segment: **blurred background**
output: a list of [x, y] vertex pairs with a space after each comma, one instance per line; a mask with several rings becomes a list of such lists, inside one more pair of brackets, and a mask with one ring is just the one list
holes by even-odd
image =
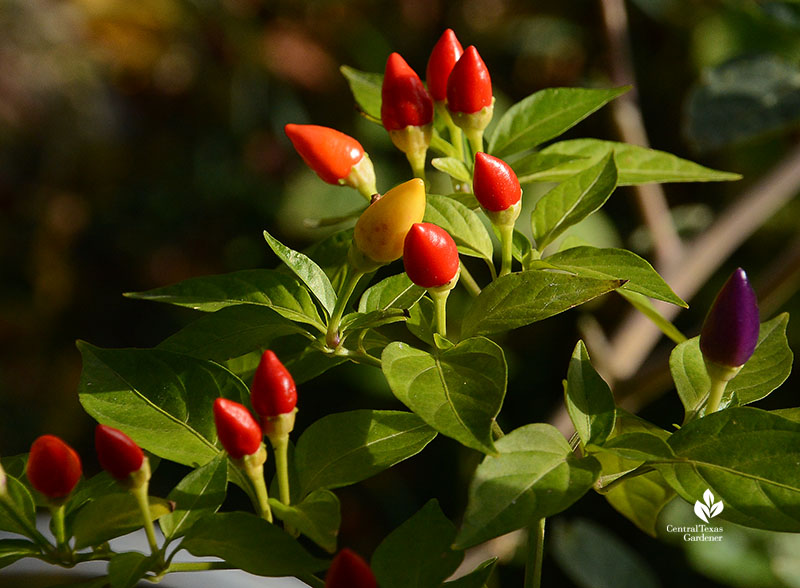
[[[40, 433], [56, 433], [80, 449], [89, 472], [96, 471], [90, 440], [94, 423], [82, 412], [75, 393], [81, 367], [75, 339], [107, 347], [153, 346], [193, 318], [193, 312], [124, 298], [122, 293], [162, 286], [193, 276], [277, 265], [260, 233], [266, 228], [293, 248], [304, 248], [327, 233], [307, 227], [303, 220], [355, 211], [363, 202], [356, 192], [324, 185], [304, 165], [281, 130], [286, 123], [313, 123], [337, 128], [358, 138], [375, 161], [381, 191], [408, 177], [407, 163], [382, 129], [358, 116], [339, 65], [380, 73], [390, 52], [397, 51], [422, 74], [431, 48], [446, 27], [453, 28], [464, 46], [476, 44], [491, 72], [499, 109], [548, 86], [610, 86], [619, 83], [620, 54], [610, 43], [609, 11], [615, 3], [581, 0], [398, 0], [272, 1], [251, 0], [0, 0], [0, 455], [23, 453]], [[782, 199], [761, 225], [721, 262], [675, 323], [689, 336], [694, 336], [715, 293], [735, 266], [748, 270], [762, 300], [762, 319], [800, 310], [800, 202], [800, 180], [785, 170], [800, 169], [797, 150], [800, 115], [800, 3], [738, 0], [632, 0], [626, 3], [636, 97], [651, 145], [712, 167], [743, 174], [741, 182], [664, 186], [680, 235], [688, 240], [704, 232], [733, 202], [780, 186]], [[663, 543], [645, 536], [592, 493], [554, 522], [545, 576], [549, 585], [601, 588], [608, 561], [630, 572], [633, 586], [800, 586], [800, 547], [793, 536], [730, 530], [724, 550]], [[368, 555], [381, 538], [434, 496], [454, 521], [464, 511], [465, 481], [478, 457], [441, 438], [420, 456], [363, 484], [339, 492], [345, 514], [341, 543]], [[561, 383], [574, 342], [589, 329], [612, 332], [627, 308], [611, 295], [591, 306], [509, 334], [505, 341], [511, 384], [501, 422], [504, 428], [554, 418], [561, 403]], [[300, 427], [329, 412], [364, 407], [397, 407], [379, 372], [342, 366], [303, 386]], [[653, 261], [652, 238], [643, 224], [630, 188], [619, 189], [597, 220], [581, 230], [594, 244], [626, 246]], [[667, 428], [682, 417], [675, 392], [648, 375], [649, 388], [638, 403], [644, 415]], [[570, 131], [566, 137], [622, 138], [608, 107]], [[640, 373], [663, 375], [670, 343], [662, 339]], [[760, 406], [798, 405], [796, 376]], [[185, 472], [164, 468], [153, 493], [164, 495]], [[511, 564], [496, 574], [503, 585], [518, 585], [519, 570]], [[635, 397], [642, 380], [631, 375], [618, 384]], [[800, 328], [789, 325], [790, 346], [800, 350]], [[598, 545], [620, 550], [583, 557]]]

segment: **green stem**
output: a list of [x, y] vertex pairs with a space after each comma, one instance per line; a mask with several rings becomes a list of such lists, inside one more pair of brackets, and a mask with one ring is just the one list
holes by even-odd
[[461, 271], [460, 277], [462, 284], [470, 295], [473, 297], [477, 297], [481, 292], [481, 288], [477, 283], [472, 275], [462, 262], [460, 271]]
[[483, 130], [473, 129], [466, 129], [464, 132], [466, 135], [469, 142], [472, 154], [473, 160], [477, 153], [483, 151]]
[[56, 541], [57, 549], [64, 555], [68, 554], [69, 548], [67, 541], [65, 527], [65, 504], [62, 503], [57, 505], [51, 505], [50, 508], [53, 526], [53, 531]]
[[502, 255], [501, 268], [499, 275], [500, 277], [511, 273], [512, 262], [513, 258], [513, 239], [514, 227], [513, 223], [508, 225], [502, 225], [498, 226], [501, 236]]
[[437, 333], [443, 337], [446, 337], [446, 309], [447, 301], [450, 291], [449, 289], [443, 290], [432, 288], [428, 290], [428, 291], [432, 298], [435, 306], [436, 328]]
[[427, 151], [421, 151], [414, 150], [405, 154], [411, 166], [414, 176], [421, 179], [427, 184], [426, 179], [426, 172], [425, 168], [426, 156]]
[[736, 376], [740, 370], [742, 366], [734, 367], [723, 366], [709, 361], [705, 361], [706, 368], [711, 381], [708, 400], [706, 404], [705, 414], [707, 415], [718, 410], [722, 398], [728, 382]]
[[540, 588], [542, 571], [544, 539], [545, 535], [545, 524], [546, 520], [543, 516], [536, 524], [532, 525], [528, 528], [528, 557], [526, 563], [524, 583], [524, 588]]
[[271, 523], [273, 522], [273, 516], [268, 501], [268, 495], [263, 473], [263, 465], [249, 467], [245, 467], [246, 474], [250, 480], [255, 492], [256, 496], [254, 504], [260, 517]]
[[278, 479], [279, 491], [279, 500], [285, 505], [289, 506], [291, 501], [290, 488], [290, 484], [288, 468], [288, 446], [289, 436], [280, 436], [272, 442], [276, 463], [276, 471]]
[[331, 349], [336, 349], [339, 345], [341, 341], [339, 330], [341, 320], [348, 302], [364, 272], [355, 269], [349, 265], [347, 270], [348, 274], [345, 284], [338, 297], [335, 305], [334, 310], [329, 322], [326, 337], [326, 344]]
[[595, 486], [596, 491], [602, 494], [605, 494], [611, 491], [618, 486], [631, 479], [654, 471], [654, 467], [647, 465], [642, 465], [637, 468], [617, 477], [605, 485]]
[[493, 419], [491, 426], [492, 435], [494, 440], [497, 440], [501, 438], [505, 435], [498, 423]]
[[446, 107], [445, 102], [443, 101], [435, 103], [435, 105], [437, 112], [442, 118], [448, 130], [450, 142], [456, 150], [456, 158], [468, 164], [469, 168], [469, 162], [465, 161], [464, 156], [463, 134], [460, 127], [455, 124], [449, 112]]
[[148, 484], [146, 483], [130, 490], [137, 502], [141, 513], [144, 527], [151, 553], [155, 555], [160, 552], [157, 542], [152, 517], [149, 501], [148, 490]]

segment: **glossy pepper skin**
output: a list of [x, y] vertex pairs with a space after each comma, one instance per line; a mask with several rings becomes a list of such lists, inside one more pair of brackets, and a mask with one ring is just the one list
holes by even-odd
[[473, 184], [473, 192], [481, 207], [490, 212], [498, 212], [506, 210], [521, 201], [521, 189], [519, 181], [515, 173], [507, 163], [500, 159], [482, 152], [478, 152], [475, 157]]
[[474, 114], [486, 108], [492, 107], [493, 101], [491, 78], [488, 69], [474, 46], [469, 46], [461, 56], [451, 71], [447, 84], [447, 108], [453, 113]]
[[387, 131], [396, 131], [401, 130], [409, 126], [420, 127], [430, 124], [433, 119], [433, 101], [431, 96], [416, 73], [398, 53], [392, 53], [387, 60], [382, 88], [382, 94], [381, 117], [383, 125]]
[[109, 472], [113, 477], [119, 480], [124, 480], [134, 473], [140, 470], [144, 461], [144, 455], [141, 449], [133, 440], [120, 430], [101, 424], [95, 428], [95, 446], [99, 462], [102, 468]]
[[32, 486], [37, 490], [50, 499], [58, 499], [63, 498], [70, 494], [77, 484], [82, 474], [82, 466], [78, 454], [60, 438], [53, 435], [43, 435], [34, 441], [31, 447], [26, 469], [26, 474]]
[[447, 82], [453, 68], [463, 53], [463, 49], [453, 30], [448, 28], [444, 32], [434, 47], [429, 58], [426, 69], [426, 80], [429, 92], [435, 102], [444, 102], [447, 97]]
[[413, 283], [424, 288], [435, 288], [443, 286], [455, 278], [458, 273], [460, 265], [457, 247], [454, 241], [447, 231], [435, 224], [422, 222], [414, 224], [405, 237], [403, 255], [403, 261], [406, 273]]
[[340, 551], [332, 562], [327, 572], [325, 580], [325, 588], [377, 588], [377, 582], [371, 570], [366, 562], [357, 554], [349, 549], [345, 548]]
[[272, 417], [294, 411], [297, 403], [297, 392], [294, 380], [290, 373], [272, 350], [265, 350], [256, 370], [251, 388], [251, 402], [254, 410], [261, 417]]
[[357, 189], [367, 197], [376, 192], [374, 168], [370, 159], [359, 142], [350, 136], [328, 127], [313, 125], [287, 124], [284, 128], [286, 134], [306, 164], [325, 182], [335, 185], [347, 185]]
[[403, 253], [404, 241], [407, 233], [414, 224], [422, 221], [425, 211], [426, 198], [424, 182], [417, 177], [389, 190], [386, 194], [372, 202], [357, 220], [354, 230], [354, 242], [359, 251], [378, 264], [388, 263], [401, 257]]
[[260, 427], [245, 406], [234, 401], [223, 398], [217, 398], [213, 406], [214, 418], [218, 437], [224, 448], [233, 459], [239, 459], [256, 453], [261, 446], [262, 432]]
[[721, 366], [735, 368], [744, 365], [752, 355], [757, 344], [759, 332], [759, 313], [756, 296], [743, 269], [738, 268], [732, 274], [720, 290], [704, 322], [700, 337], [700, 347], [705, 359]]

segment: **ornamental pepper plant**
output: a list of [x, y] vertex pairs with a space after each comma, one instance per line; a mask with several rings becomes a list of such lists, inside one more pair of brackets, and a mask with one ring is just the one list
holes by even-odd
[[[426, 64], [406, 62], [398, 53], [388, 54], [384, 75], [345, 69], [358, 107], [368, 121], [382, 125], [411, 167], [401, 182], [376, 174], [360, 141], [331, 128], [285, 121], [285, 132], [304, 161], [326, 182], [353, 186], [370, 199], [353, 221], [305, 252], [292, 248], [264, 230], [264, 244], [280, 261], [278, 266], [196, 278], [129, 296], [195, 309], [197, 318], [152, 349], [110, 349], [78, 342], [84, 363], [77, 394], [86, 412], [98, 422], [96, 444], [100, 463], [108, 472], [83, 480], [78, 454], [53, 435], [37, 439], [28, 455], [4, 461], [0, 474], [0, 527], [14, 534], [14, 558], [34, 557], [63, 567], [108, 560], [108, 584], [118, 588], [188, 570], [239, 568], [260, 576], [295, 576], [315, 588], [501, 586], [496, 569], [524, 567], [517, 575], [525, 588], [541, 587], [546, 520], [595, 492], [646, 535], [657, 535], [659, 514], [668, 503], [706, 501], [704, 515], [757, 529], [800, 533], [800, 406], [776, 410], [751, 406], [778, 388], [791, 371], [792, 355], [786, 342], [787, 315], [760, 317], [756, 297], [744, 271], [738, 268], [721, 290], [698, 337], [685, 337], [654, 305], [688, 306], [646, 259], [626, 249], [594, 246], [566, 233], [602, 208], [619, 186], [645, 183], [736, 180], [736, 174], [711, 169], [661, 151], [600, 139], [561, 139], [561, 135], [631, 88], [545, 88], [501, 110], [496, 109], [490, 69], [472, 44], [464, 52], [454, 31], [447, 30], [431, 53], [425, 86], [417, 74]], [[684, 415], [666, 429], [625, 409], [592, 361], [605, 350], [595, 339], [577, 340], [564, 352], [563, 389], [529, 391], [561, 402], [570, 423], [560, 429], [504, 407], [510, 377], [527, 377], [510, 370], [505, 347], [518, 329], [539, 337], [541, 323], [605, 295], [630, 304], [675, 343], [667, 366]], [[457, 512], [447, 512], [432, 498], [371, 549], [341, 541], [338, 533], [352, 515], [337, 494], [431, 448], [471, 461]], [[393, 396], [357, 410], [339, 410], [305, 421], [306, 409], [324, 400], [303, 390], [307, 382], [347, 363], [382, 381]], [[189, 472], [164, 499], [147, 495], [152, 457], [182, 465]], [[525, 562], [464, 559], [501, 536], [518, 530], [517, 541]], [[148, 534], [150, 553], [115, 552], [107, 542], [141, 526]], [[52, 511], [55, 543], [35, 527], [34, 503]], [[349, 388], [326, 389], [325, 406], [345, 406]], [[227, 492], [248, 498], [253, 507], [231, 509]], [[182, 550], [199, 559], [186, 563], [174, 558]]]

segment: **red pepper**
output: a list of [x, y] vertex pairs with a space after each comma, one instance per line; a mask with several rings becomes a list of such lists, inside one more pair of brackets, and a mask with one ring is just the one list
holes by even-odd
[[442, 35], [434, 47], [428, 61], [426, 71], [426, 80], [429, 91], [435, 101], [440, 102], [447, 99], [447, 81], [454, 66], [463, 53], [463, 49], [453, 30], [448, 28]]
[[460, 265], [457, 247], [454, 241], [447, 231], [435, 224], [424, 222], [414, 224], [407, 234], [404, 241], [403, 260], [406, 273], [413, 283], [424, 288], [435, 288], [445, 285], [456, 277]]
[[325, 182], [336, 185], [348, 185], [357, 189], [367, 197], [376, 192], [374, 171], [371, 160], [357, 140], [337, 130], [323, 126], [311, 125], [287, 124], [284, 129], [295, 148], [308, 166]]
[[474, 46], [469, 46], [452, 69], [447, 84], [447, 107], [453, 113], [473, 114], [492, 106], [493, 102], [491, 79], [488, 69]]
[[515, 173], [507, 163], [500, 159], [482, 152], [478, 152], [475, 157], [473, 184], [473, 192], [480, 205], [486, 210], [492, 212], [504, 211], [520, 202], [521, 196], [521, 189], [519, 181]]
[[37, 490], [49, 498], [54, 499], [62, 498], [70, 494], [77, 484], [82, 474], [82, 468], [79, 456], [71, 447], [58, 437], [51, 435], [44, 435], [36, 439], [32, 445], [27, 464], [26, 473], [31, 485]]
[[420, 127], [430, 124], [433, 119], [433, 100], [417, 74], [398, 53], [392, 53], [387, 61], [382, 88], [381, 116], [383, 125], [387, 131], [394, 131], [401, 130], [409, 126]]
[[377, 588], [377, 582], [369, 566], [360, 556], [350, 549], [345, 548], [340, 551], [332, 562], [327, 572], [325, 580], [325, 588]]
[[260, 427], [247, 409], [241, 404], [225, 398], [217, 398], [213, 406], [214, 418], [218, 437], [224, 448], [232, 458], [239, 459], [257, 452], [261, 446], [262, 432]]
[[290, 373], [272, 350], [266, 350], [262, 355], [260, 362], [256, 370], [251, 388], [251, 402], [254, 410], [263, 419], [293, 412], [297, 403], [297, 394], [295, 382]]
[[141, 449], [133, 440], [120, 430], [101, 424], [95, 428], [95, 446], [100, 466], [107, 471], [115, 478], [119, 480], [125, 480], [132, 474], [140, 470], [144, 461], [144, 455]]

